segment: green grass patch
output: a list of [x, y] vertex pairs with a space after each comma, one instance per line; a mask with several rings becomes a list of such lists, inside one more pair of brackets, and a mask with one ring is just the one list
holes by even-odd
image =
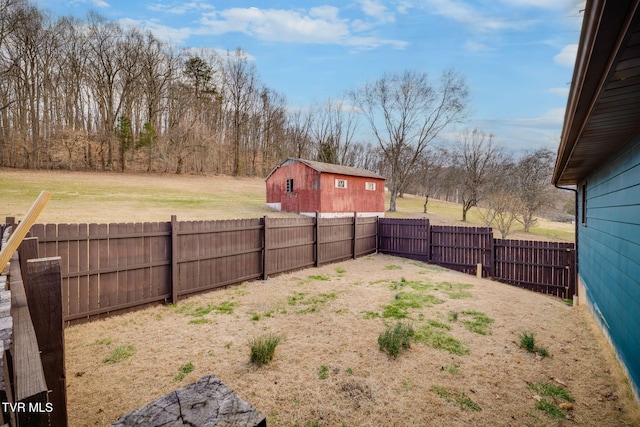
[[542, 357], [548, 357], [549, 353], [547, 349], [541, 346], [538, 346], [536, 343], [534, 334], [531, 333], [524, 332], [518, 336], [519, 346], [528, 352], [532, 353], [536, 353]]
[[541, 382], [534, 384], [528, 384], [528, 388], [533, 391], [537, 393], [541, 396], [554, 398], [552, 399], [556, 400], [564, 400], [568, 402], [573, 402], [574, 400], [567, 390], [560, 386], [553, 384], [545, 382]]
[[391, 357], [395, 358], [403, 351], [409, 348], [411, 341], [415, 334], [413, 326], [398, 322], [395, 326], [391, 327], [392, 326], [387, 327], [386, 330], [381, 333], [378, 338], [379, 350], [387, 353]]
[[463, 319], [462, 322], [466, 328], [473, 332], [483, 335], [489, 334], [488, 328], [490, 324], [494, 322], [494, 320], [490, 318], [483, 313], [478, 311], [469, 310], [461, 311], [461, 314], [471, 317], [471, 319]]
[[470, 350], [464, 346], [462, 342], [456, 339], [448, 333], [446, 328], [437, 327], [431, 324], [427, 324], [418, 329], [415, 336], [415, 341], [422, 343], [436, 349], [444, 350], [452, 354], [461, 355], [466, 355], [470, 353]]
[[575, 232], [571, 231], [555, 229], [546, 228], [542, 227], [530, 227], [530, 234], [544, 237], [552, 241], [558, 241], [573, 242], [575, 239]]
[[452, 363], [443, 368], [449, 373], [453, 375], [457, 375], [460, 374], [459, 367], [460, 369], [460, 365], [456, 363]]
[[178, 373], [173, 379], [174, 382], [181, 381], [188, 374], [192, 372], [195, 368], [194, 364], [191, 362], [189, 362], [179, 367], [181, 368], [178, 369]]
[[382, 318], [388, 318], [403, 319], [408, 317], [410, 308], [421, 308], [425, 306], [433, 306], [431, 305], [442, 303], [443, 301], [433, 295], [410, 292], [406, 292], [399, 292], [395, 295], [394, 300], [391, 304], [384, 306], [382, 314]]
[[322, 281], [329, 281], [330, 279], [329, 277], [322, 275], [312, 275], [308, 276], [308, 279]]
[[469, 298], [473, 295], [469, 292], [465, 290], [474, 287], [471, 284], [459, 283], [441, 282], [437, 283], [434, 289], [446, 294], [449, 298], [454, 299], [458, 299]]
[[280, 343], [282, 339], [280, 336], [272, 334], [269, 334], [254, 338], [249, 341], [250, 353], [250, 362], [260, 367], [271, 362], [274, 356], [276, 347]]
[[211, 322], [210, 319], [209, 319], [202, 317], [200, 318], [194, 319], [189, 321], [188, 323], [191, 324], [206, 324]]
[[557, 406], [556, 404], [543, 399], [537, 402], [535, 408], [543, 412], [547, 415], [552, 418], [560, 418], [564, 417], [564, 411]]
[[287, 298], [288, 305], [295, 306], [308, 306], [296, 312], [296, 313], [301, 314], [313, 313], [319, 311], [321, 307], [329, 301], [337, 299], [337, 295], [335, 292], [329, 293], [322, 293], [310, 296], [304, 292], [295, 292]]
[[462, 408], [466, 408], [471, 410], [475, 412], [481, 411], [481, 407], [471, 399], [463, 392], [452, 392], [443, 387], [439, 386], [433, 386], [432, 391], [449, 403], [454, 403], [458, 404]]
[[120, 362], [134, 355], [135, 353], [135, 348], [131, 345], [121, 345], [115, 348], [112, 353], [103, 359], [103, 363], [109, 363], [111, 364]]
[[236, 302], [225, 301], [218, 304], [208, 304], [205, 306], [196, 306], [195, 303], [191, 302], [186, 303], [175, 306], [176, 312], [187, 316], [198, 317], [202, 317], [212, 312], [223, 314], [233, 314], [234, 308], [239, 304]]
[[337, 267], [335, 270], [337, 274], [341, 275], [345, 273], [346, 273], [346, 269], [345, 269], [341, 267]]
[[327, 365], [324, 364], [319, 368], [318, 373], [318, 378], [322, 380], [327, 379], [329, 376], [329, 369]]
[[402, 266], [394, 265], [388, 265], [383, 268], [386, 270], [401, 270], [402, 268]]
[[100, 345], [108, 345], [112, 343], [112, 339], [109, 337], [108, 337], [95, 341], [95, 343], [93, 344]]
[[420, 281], [411, 281], [407, 280], [403, 277], [400, 281], [392, 281], [388, 288], [391, 290], [399, 290], [404, 288], [409, 287], [417, 291], [428, 291], [434, 288], [434, 286], [430, 284], [426, 284]]
[[451, 328], [450, 326], [439, 321], [430, 319], [427, 322], [429, 325], [435, 328], [445, 329], [446, 330], [450, 330]]

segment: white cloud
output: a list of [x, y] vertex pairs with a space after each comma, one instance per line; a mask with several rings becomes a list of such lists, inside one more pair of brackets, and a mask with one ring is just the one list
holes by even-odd
[[148, 9], [153, 11], [174, 14], [181, 15], [190, 12], [194, 11], [196, 12], [200, 11], [211, 10], [215, 7], [205, 2], [192, 2], [180, 3], [176, 2], [171, 4], [159, 3], [152, 4], [147, 7]]
[[549, 89], [549, 93], [551, 93], [555, 95], [564, 96], [562, 97], [567, 97], [569, 93], [569, 87], [564, 87], [566, 88], [553, 88]]
[[484, 16], [481, 11], [475, 8], [471, 5], [461, 0], [427, 0], [428, 6], [428, 10], [436, 14], [470, 26], [474, 29], [480, 31], [494, 31], [507, 29], [520, 28], [529, 24], [529, 22], [517, 21], [506, 19]]
[[569, 44], [564, 47], [559, 54], [554, 56], [554, 61], [559, 65], [566, 67], [573, 67], [575, 64], [576, 55], [577, 55], [578, 44]]
[[584, 9], [584, 0], [501, 0], [501, 2], [509, 6], [513, 6], [525, 8], [555, 9], [574, 9], [577, 11], [580, 9]]
[[71, 2], [73, 3], [82, 3], [91, 5], [98, 8], [109, 8], [110, 4], [107, 2], [103, 0], [75, 0]]
[[154, 36], [163, 41], [172, 44], [180, 46], [184, 45], [189, 37], [194, 34], [194, 29], [186, 27], [182, 28], [173, 28], [161, 24], [155, 20], [135, 20], [126, 18], [118, 21], [124, 26], [132, 26], [145, 28], [152, 32]]
[[394, 16], [380, 0], [358, 0], [358, 2], [361, 6], [363, 12], [368, 16], [374, 18], [377, 22], [382, 23], [394, 22], [395, 20]]
[[205, 13], [201, 21], [202, 27], [199, 32], [218, 35], [231, 32], [239, 32], [263, 40], [279, 42], [336, 44], [361, 48], [373, 48], [384, 45], [401, 48], [407, 44], [403, 41], [382, 39], [375, 37], [356, 37], [351, 33], [352, 29], [360, 32], [370, 28], [357, 20], [352, 22], [339, 16], [339, 9], [332, 6], [321, 6], [312, 8], [307, 11], [301, 10], [260, 9], [255, 7], [247, 8], [235, 8]]
[[492, 50], [494, 50], [485, 44], [474, 41], [467, 41], [467, 43], [465, 43], [465, 49], [466, 49], [473, 52], [484, 52]]
[[339, 43], [349, 35], [348, 23], [337, 18], [337, 14], [328, 7], [312, 9], [309, 14], [304, 15], [297, 11], [268, 9], [264, 10], [252, 7], [250, 8], [235, 8], [207, 14], [203, 18], [202, 23], [214, 34], [221, 34], [229, 32], [238, 32], [257, 37], [263, 40], [273, 41], [319, 43]]
[[545, 147], [555, 149], [558, 144], [564, 120], [565, 108], [554, 108], [543, 113], [537, 117], [501, 120], [499, 119], [480, 119], [475, 123], [481, 128], [490, 131], [496, 135], [496, 143], [516, 152], [526, 150], [541, 148]]

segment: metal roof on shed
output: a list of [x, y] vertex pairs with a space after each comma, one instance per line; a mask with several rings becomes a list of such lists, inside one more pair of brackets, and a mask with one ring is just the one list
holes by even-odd
[[387, 179], [378, 174], [365, 169], [340, 165], [296, 158], [287, 158], [275, 167], [266, 178], [267, 179], [280, 167], [295, 163], [296, 162], [300, 162], [321, 173], [327, 173], [371, 178], [384, 180]]

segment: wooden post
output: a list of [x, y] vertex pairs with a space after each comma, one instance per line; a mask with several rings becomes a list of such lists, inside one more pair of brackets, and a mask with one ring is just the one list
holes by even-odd
[[13, 254], [17, 249], [19, 245], [35, 221], [37, 217], [44, 208], [51, 196], [51, 193], [43, 190], [16, 229], [12, 231], [11, 236], [6, 244], [0, 252], [0, 271], [2, 271], [11, 258]]
[[268, 219], [266, 215], [263, 218], [263, 230], [262, 245], [263, 249], [262, 258], [262, 280], [267, 280], [268, 276], [267, 267], [268, 240], [267, 242]]
[[354, 212], [353, 219], [353, 229], [352, 250], [352, 259], [356, 260], [356, 247], [357, 227], [357, 212]]
[[477, 267], [476, 274], [477, 278], [482, 278], [482, 272], [483, 274], [482, 268], [483, 270], [483, 265], [481, 263], [477, 263]]
[[177, 219], [176, 215], [172, 215], [171, 218], [171, 267], [172, 274], [171, 285], [171, 300], [173, 305], [177, 304], [178, 298], [178, 286], [179, 282], [178, 265], [178, 228]]
[[375, 251], [376, 254], [379, 253], [380, 241], [380, 236], [379, 227], [380, 217], [378, 214], [376, 217], [376, 253]]
[[15, 403], [22, 402], [26, 405], [42, 408], [43, 412], [14, 412], [16, 425], [33, 426], [50, 426], [49, 413], [45, 412], [46, 407], [48, 390], [45, 378], [37, 340], [28, 305], [17, 253], [15, 251], [10, 266], [10, 281], [12, 305], [11, 310], [11, 315], [13, 319], [13, 341], [11, 345], [13, 371], [12, 376], [14, 387], [13, 399]]
[[62, 302], [62, 290], [61, 257], [50, 257], [52, 258], [31, 259], [27, 261], [27, 280], [25, 284], [25, 292], [39, 349], [47, 387], [50, 391], [48, 399], [52, 406], [52, 411], [50, 415], [51, 425], [64, 427], [68, 425], [66, 399], [66, 381], [64, 351], [63, 313]]
[[22, 275], [22, 279], [24, 283], [27, 283], [28, 272], [27, 265], [27, 261], [33, 259], [39, 258], [38, 253], [38, 237], [29, 237], [24, 239], [21, 243], [18, 248], [18, 258], [19, 258]]
[[319, 213], [317, 210], [315, 214], [314, 229], [314, 240], [315, 244], [314, 265], [316, 267], [318, 267], [320, 263], [319, 260], [320, 253], [319, 250]]

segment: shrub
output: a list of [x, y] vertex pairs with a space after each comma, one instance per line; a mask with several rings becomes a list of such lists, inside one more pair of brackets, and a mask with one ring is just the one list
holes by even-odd
[[250, 362], [260, 366], [270, 363], [272, 360], [277, 346], [281, 340], [281, 337], [273, 334], [270, 334], [252, 339], [249, 343], [250, 349]]
[[388, 326], [386, 330], [379, 335], [378, 342], [380, 350], [395, 358], [400, 354], [400, 352], [410, 347], [411, 340], [415, 334], [413, 326], [400, 323], [396, 323], [395, 327]]

